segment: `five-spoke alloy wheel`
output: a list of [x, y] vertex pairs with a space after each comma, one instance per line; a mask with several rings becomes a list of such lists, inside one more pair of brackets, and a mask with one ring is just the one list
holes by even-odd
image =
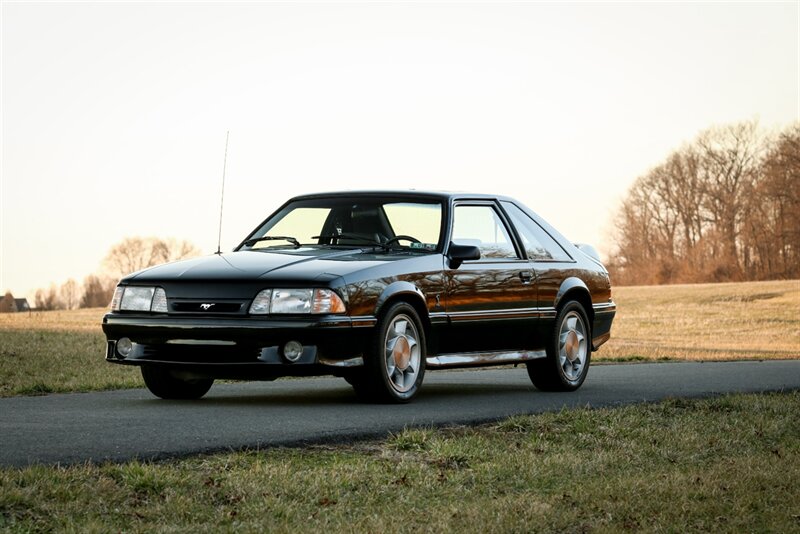
[[591, 339], [589, 322], [583, 306], [575, 301], [570, 301], [559, 308], [551, 337], [548, 341], [546, 349], [547, 355], [545, 359], [530, 361], [527, 366], [530, 379], [537, 388], [544, 391], [573, 391], [579, 388], [587, 376], [591, 354]]
[[558, 340], [558, 360], [565, 377], [570, 381], [575, 381], [581, 378], [588, 353], [587, 333], [584, 319], [577, 311], [573, 310], [566, 314], [561, 322]]
[[400, 393], [406, 393], [414, 386], [421, 367], [419, 333], [413, 319], [407, 315], [399, 313], [392, 318], [386, 331], [383, 355], [385, 359], [385, 369], [391, 386]]
[[373, 400], [385, 402], [402, 403], [410, 401], [416, 394], [422, 383], [425, 371], [425, 334], [417, 312], [409, 303], [398, 302], [388, 307], [381, 315], [375, 335], [365, 362], [364, 374], [349, 381], [359, 394]]

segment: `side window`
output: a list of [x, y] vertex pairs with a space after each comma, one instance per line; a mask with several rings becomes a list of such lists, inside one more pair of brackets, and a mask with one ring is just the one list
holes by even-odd
[[402, 203], [388, 203], [383, 206], [387, 218], [395, 235], [409, 235], [418, 239], [430, 249], [430, 244], [434, 248], [438, 244], [441, 231], [442, 213], [442, 204]]
[[510, 235], [493, 207], [488, 205], [456, 205], [454, 214], [452, 241], [457, 244], [479, 246], [481, 253], [481, 258], [491, 259], [496, 258], [517, 259], [518, 257]]
[[501, 202], [504, 208], [508, 214], [522, 240], [529, 258], [535, 261], [570, 261], [571, 259], [558, 243], [546, 232], [528, 215], [515, 205], [509, 202]]

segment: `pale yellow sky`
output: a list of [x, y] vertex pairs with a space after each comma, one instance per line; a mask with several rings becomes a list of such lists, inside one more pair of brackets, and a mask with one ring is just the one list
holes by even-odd
[[189, 239], [210, 254], [216, 247], [220, 183], [226, 129], [230, 131], [222, 249], [230, 249], [289, 195], [321, 190], [376, 188], [444, 189], [503, 193], [522, 200], [573, 240], [605, 246], [615, 206], [633, 180], [708, 126], [757, 118], [769, 130], [800, 120], [798, 74], [800, 3], [393, 3], [173, 3], [37, 3], [1, 2], [2, 22], [2, 170], [0, 196], [0, 290], [31, 297], [35, 289], [95, 272], [109, 247], [126, 236], [151, 235]]

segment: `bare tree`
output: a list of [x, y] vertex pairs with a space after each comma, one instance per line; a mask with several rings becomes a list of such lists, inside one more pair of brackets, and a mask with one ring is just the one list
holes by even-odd
[[746, 211], [747, 197], [752, 194], [759, 172], [763, 155], [764, 146], [755, 121], [706, 130], [700, 136], [696, 144], [701, 154], [701, 186], [703, 197], [703, 206], [718, 238], [719, 248], [715, 254], [717, 261], [715, 276], [720, 280], [738, 280], [743, 278], [746, 260], [740, 255], [739, 238]]
[[117, 280], [130, 273], [158, 264], [199, 255], [199, 250], [188, 241], [171, 239], [131, 237], [125, 239], [111, 248], [102, 263], [108, 276], [89, 275], [85, 278], [83, 287], [72, 278], [58, 288], [52, 283], [49, 289], [38, 289], [35, 295], [35, 307], [40, 310], [73, 309], [80, 307], [103, 307], [109, 305]]
[[55, 284], [51, 284], [48, 290], [41, 289], [37, 290], [35, 296], [35, 305], [38, 310], [51, 310], [62, 309], [63, 306], [59, 298], [57, 289]]
[[800, 124], [796, 124], [781, 134], [765, 159], [762, 171], [763, 177], [753, 198], [761, 201], [756, 206], [758, 218], [762, 224], [753, 225], [753, 246], [759, 253], [759, 262], [784, 277], [789, 278], [796, 278], [800, 276]]
[[108, 306], [113, 295], [115, 285], [113, 280], [103, 279], [96, 275], [89, 275], [84, 279], [83, 286], [84, 289], [80, 304], [80, 308], [91, 308]]
[[118, 279], [130, 273], [155, 265], [199, 255], [200, 251], [192, 244], [187, 241], [171, 239], [162, 239], [154, 237], [145, 238], [139, 237], [129, 237], [112, 247], [104, 259], [103, 264], [109, 275]]
[[81, 296], [81, 289], [78, 283], [73, 279], [68, 279], [60, 288], [60, 295], [62, 304], [65, 309], [70, 310], [77, 308], [80, 302]]
[[770, 140], [760, 133], [754, 122], [707, 129], [695, 141], [670, 155], [665, 162], [635, 181], [623, 201], [618, 215], [614, 240], [615, 248], [608, 266], [617, 282], [640, 284], [737, 280], [800, 276], [800, 125], [794, 125], [776, 139]]

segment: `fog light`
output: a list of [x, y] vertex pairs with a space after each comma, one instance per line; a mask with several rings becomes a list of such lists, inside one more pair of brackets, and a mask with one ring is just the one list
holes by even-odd
[[283, 350], [283, 354], [286, 359], [291, 362], [295, 362], [299, 360], [303, 352], [303, 345], [296, 341], [289, 341], [284, 345]]
[[133, 344], [129, 338], [122, 338], [116, 342], [116, 350], [119, 355], [124, 358], [128, 356], [132, 352]]

